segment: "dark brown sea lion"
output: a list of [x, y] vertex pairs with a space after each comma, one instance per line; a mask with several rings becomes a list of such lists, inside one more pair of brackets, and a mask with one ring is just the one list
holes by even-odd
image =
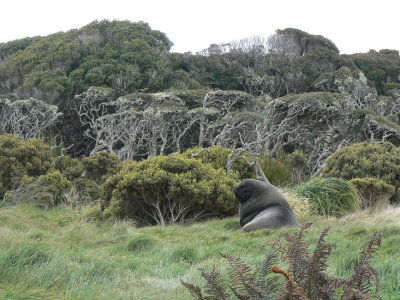
[[261, 181], [253, 179], [247, 179], [243, 181], [233, 190], [236, 197], [239, 202], [239, 216], [242, 229], [247, 232], [265, 228], [278, 228], [288, 226], [298, 226], [298, 223], [286, 199], [279, 189], [271, 184]]

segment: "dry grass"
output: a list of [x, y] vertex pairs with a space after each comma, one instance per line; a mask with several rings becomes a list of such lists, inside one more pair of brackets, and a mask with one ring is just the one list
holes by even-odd
[[309, 203], [307, 199], [298, 195], [292, 190], [286, 187], [279, 188], [283, 194], [288, 201], [297, 219], [298, 218], [302, 218], [311, 215], [311, 208]]

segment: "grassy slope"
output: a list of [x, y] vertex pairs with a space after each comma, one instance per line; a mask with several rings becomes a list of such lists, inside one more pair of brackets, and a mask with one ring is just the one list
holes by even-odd
[[[285, 233], [297, 231], [296, 229], [266, 230], [245, 234], [239, 231], [238, 219], [234, 218], [200, 223], [189, 226], [156, 227], [137, 229], [127, 222], [111, 222], [99, 225], [93, 222], [87, 222], [83, 220], [84, 211], [73, 210], [65, 207], [47, 211], [24, 205], [0, 208], [0, 299], [191, 299], [187, 291], [180, 283], [181, 279], [199, 285], [204, 285], [198, 268], [210, 269], [212, 265], [216, 265], [218, 270], [226, 273], [229, 264], [217, 253], [222, 252], [240, 257], [251, 265], [257, 265], [264, 257], [266, 250], [259, 248], [269, 240], [284, 237]], [[321, 230], [327, 226], [331, 226], [327, 241], [337, 244], [329, 262], [329, 272], [344, 277], [349, 277], [359, 252], [360, 246], [367, 241], [376, 229], [383, 233], [383, 244], [373, 262], [373, 266], [378, 270], [381, 280], [381, 295], [383, 299], [400, 299], [400, 261], [397, 256], [400, 251], [400, 209], [392, 210], [370, 215], [366, 213], [350, 216], [340, 219], [325, 219], [318, 217], [311, 217], [314, 224], [309, 230], [306, 238], [314, 246]], [[310, 218], [300, 219], [300, 223], [308, 222]]]

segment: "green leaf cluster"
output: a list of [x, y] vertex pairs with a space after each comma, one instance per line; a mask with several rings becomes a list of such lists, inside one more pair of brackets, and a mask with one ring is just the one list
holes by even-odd
[[38, 179], [38, 184], [45, 188], [50, 195], [53, 199], [52, 204], [57, 205], [63, 201], [63, 194], [67, 191], [72, 188], [72, 183], [66, 178], [58, 171], [56, 170], [40, 176]]
[[[103, 196], [103, 208], [105, 208], [105, 215], [112, 215], [122, 218], [134, 218], [139, 224], [172, 223], [192, 218], [197, 215], [202, 214], [211, 217], [232, 215], [237, 212], [237, 202], [232, 192], [233, 187], [238, 184], [239, 180], [236, 174], [227, 175], [223, 169], [215, 169], [211, 164], [203, 163], [198, 159], [189, 158], [182, 154], [173, 154], [175, 155], [151, 157], [140, 162], [132, 161], [125, 164], [120, 172], [106, 180], [102, 186]], [[174, 219], [180, 211], [182, 213], [181, 218]]]
[[88, 157], [84, 157], [81, 161], [83, 168], [85, 172], [85, 177], [88, 179], [100, 184], [105, 181], [105, 177], [116, 174], [120, 170], [121, 166], [121, 161], [117, 155], [110, 153], [106, 151], [100, 151]]
[[355, 178], [348, 181], [355, 186], [360, 194], [362, 207], [380, 207], [385, 205], [389, 203], [390, 198], [395, 195], [396, 191], [395, 187], [393, 185], [385, 183], [386, 182], [376, 178], [367, 177], [363, 178]]
[[[233, 149], [227, 148], [220, 146], [211, 146], [213, 147], [205, 148], [196, 147], [188, 150], [183, 153], [186, 157], [191, 158], [197, 158], [201, 160], [203, 164], [209, 163], [216, 169], [221, 169], [226, 170], [229, 155], [230, 155]], [[240, 159], [235, 161], [232, 167], [232, 171], [238, 174], [241, 180], [254, 177], [254, 166], [250, 166], [244, 161]], [[244, 156], [251, 162], [251, 157], [248, 153], [244, 153]], [[203, 152], [202, 149], [206, 149]]]
[[364, 142], [341, 148], [329, 157], [321, 174], [324, 177], [337, 177], [349, 180], [357, 178], [374, 178], [380, 180], [389, 185], [395, 186], [397, 196], [400, 185], [400, 149], [388, 142], [380, 143], [372, 143]]
[[46, 174], [48, 170], [52, 167], [52, 159], [50, 147], [37, 139], [29, 139], [25, 141], [16, 136], [8, 134], [0, 135], [0, 199], [4, 196], [7, 191], [18, 187], [23, 176], [37, 177]]

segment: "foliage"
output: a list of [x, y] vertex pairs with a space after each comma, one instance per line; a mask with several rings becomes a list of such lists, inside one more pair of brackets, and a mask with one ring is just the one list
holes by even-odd
[[71, 182], [67, 179], [57, 170], [40, 176], [36, 178], [25, 175], [21, 180], [21, 184], [17, 189], [7, 192], [4, 198], [4, 201], [9, 204], [16, 204], [20, 203], [31, 204], [38, 207], [48, 209], [65, 202], [65, 195], [72, 187]]
[[55, 169], [59, 171], [62, 175], [68, 179], [68, 180], [73, 181], [81, 177], [84, 171], [83, 166], [80, 160], [76, 158], [72, 158], [72, 157], [68, 155], [63, 155], [65, 156], [60, 156], [55, 159], [54, 165]]
[[353, 211], [359, 207], [359, 201], [357, 191], [354, 186], [347, 181], [339, 178], [330, 177], [324, 178], [315, 177], [309, 181], [304, 183], [297, 188], [297, 192], [302, 196], [308, 199], [311, 207], [311, 210], [318, 214], [325, 216], [339, 216], [351, 211]]
[[73, 182], [73, 185], [79, 195], [81, 204], [82, 203], [86, 203], [95, 201], [100, 199], [101, 193], [100, 186], [95, 182], [86, 178], [80, 177]]
[[322, 176], [327, 177], [337, 177], [349, 180], [356, 178], [364, 178], [366, 177], [378, 179], [383, 181], [387, 184], [394, 186], [396, 190], [396, 196], [400, 185], [399, 179], [400, 177], [400, 150], [391, 143], [387, 142], [381, 143], [372, 143], [364, 142], [341, 148], [341, 149], [329, 157], [322, 172]]
[[55, 205], [59, 204], [63, 201], [62, 196], [63, 198], [63, 193], [65, 192], [72, 187], [72, 186], [71, 182], [67, 179], [58, 171], [52, 171], [54, 172], [49, 172], [45, 175], [41, 175], [38, 179], [38, 184], [46, 188], [53, 198], [53, 204]]
[[[229, 155], [232, 151], [232, 149], [226, 148], [219, 146], [214, 146], [207, 148], [202, 148], [198, 147], [189, 149], [183, 153], [187, 157], [192, 158], [200, 158], [203, 164], [209, 163], [216, 169], [221, 169], [226, 170]], [[254, 171], [253, 167], [248, 165], [242, 160], [236, 160], [233, 164], [232, 171], [237, 173], [241, 180], [254, 177]], [[251, 156], [244, 152], [244, 156], [246, 156], [249, 161]]]
[[355, 186], [360, 194], [362, 207], [366, 208], [367, 207], [376, 207], [383, 206], [389, 204], [390, 198], [396, 193], [395, 186], [388, 184], [381, 180], [376, 178], [366, 177], [364, 178], [355, 178], [348, 181]]
[[105, 181], [107, 176], [111, 176], [117, 173], [120, 169], [121, 160], [117, 156], [106, 151], [102, 151], [94, 154], [88, 157], [83, 158], [81, 162], [82, 162], [83, 168], [86, 173], [86, 178], [100, 184]]
[[[360, 259], [354, 267], [354, 275], [348, 280], [327, 276], [328, 259], [335, 246], [325, 241], [329, 228], [325, 228], [320, 235], [315, 249], [311, 252], [305, 238], [305, 231], [312, 223], [308, 223], [300, 229], [298, 234], [286, 235], [286, 246], [280, 241], [276, 242], [279, 246], [277, 250], [272, 247], [258, 272], [253, 272], [251, 268], [239, 259], [229, 255], [221, 254], [229, 263], [231, 268], [229, 272], [230, 283], [226, 284], [220, 273], [213, 268], [211, 272], [206, 272], [201, 268], [201, 276], [207, 281], [203, 291], [199, 287], [189, 283], [181, 281], [195, 299], [249, 299], [298, 299], [302, 300], [311, 299], [339, 299], [361, 299], [380, 298], [377, 294], [379, 282], [377, 271], [370, 266], [371, 257], [376, 254], [377, 248], [381, 246], [381, 236], [376, 232], [369, 241], [363, 245]], [[282, 269], [276, 265], [278, 252], [283, 258], [289, 265], [289, 272]], [[271, 277], [273, 273], [283, 275], [284, 279], [283, 283], [276, 277]]]
[[114, 215], [120, 218], [128, 217], [136, 220], [141, 224], [156, 224], [164, 225], [177, 222], [182, 222], [188, 219], [198, 217], [202, 215], [210, 217], [234, 215], [237, 211], [237, 203], [231, 189], [238, 183], [238, 177], [234, 174], [228, 177], [223, 169], [214, 169], [211, 164], [203, 164], [199, 159], [188, 158], [183, 155], [175, 154], [176, 155], [151, 157], [140, 162], [132, 161], [127, 163], [120, 172], [106, 180], [102, 186], [103, 194], [103, 207], [107, 208], [104, 215]]
[[262, 169], [265, 175], [269, 179], [270, 183], [277, 186], [286, 185], [292, 182], [292, 172], [290, 155], [285, 153], [282, 149], [279, 149], [276, 155], [276, 157], [272, 157], [271, 153], [266, 152], [262, 153], [259, 158], [259, 162]]
[[172, 44], [164, 33], [151, 29], [148, 24], [141, 22], [134, 23], [127, 21], [110, 21], [104, 20], [93, 22], [77, 30], [72, 30], [65, 33], [61, 32], [44, 37], [31, 39], [22, 45], [17, 46], [15, 41], [7, 44], [0, 44], [0, 49], [18, 47], [20, 51], [10, 50], [0, 66], [0, 93], [11, 92], [16, 92], [21, 95], [39, 97], [48, 102], [52, 102], [60, 98], [66, 99], [85, 90], [92, 85], [113, 87], [120, 94], [125, 94], [143, 88], [150, 88], [157, 89], [161, 87], [165, 53], [171, 48]]
[[384, 92], [386, 84], [393, 82], [399, 81], [398, 75], [400, 70], [400, 59], [398, 50], [388, 50], [383, 49], [378, 52], [371, 49], [368, 53], [360, 53], [354, 54], [350, 56], [354, 62], [355, 65], [359, 68], [365, 73], [367, 78], [371, 81], [377, 90], [380, 95]]
[[29, 139], [25, 141], [16, 136], [9, 134], [0, 135], [0, 199], [4, 196], [6, 192], [19, 186], [22, 177], [26, 175], [28, 176], [37, 177], [46, 173], [52, 166], [52, 161], [51, 152], [49, 146], [37, 139]]

